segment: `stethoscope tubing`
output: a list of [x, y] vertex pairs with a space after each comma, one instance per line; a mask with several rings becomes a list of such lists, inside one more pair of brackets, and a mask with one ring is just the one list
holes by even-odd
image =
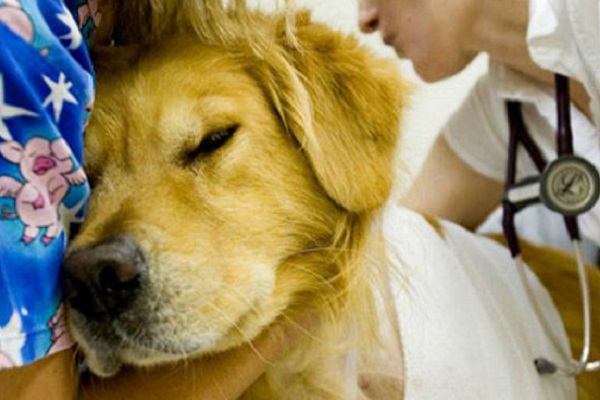
[[[516, 181], [517, 161], [517, 148], [519, 144], [523, 145], [541, 175], [548, 165], [541, 152], [528, 133], [522, 117], [521, 103], [513, 101], [507, 101], [507, 110], [510, 130], [508, 162], [506, 171], [505, 194], [503, 202], [503, 230], [510, 250], [519, 270], [522, 282], [526, 289], [530, 301], [541, 319], [543, 327], [551, 337], [553, 343], [559, 353], [563, 353], [562, 365], [542, 357], [535, 360], [535, 364], [540, 374], [548, 374], [559, 372], [568, 376], [574, 376], [587, 372], [592, 372], [600, 370], [600, 361], [590, 361], [592, 328], [591, 323], [591, 304], [589, 279], [581, 247], [577, 217], [573, 215], [563, 215], [566, 228], [572, 241], [577, 265], [577, 270], [582, 301], [583, 317], [583, 345], [581, 353], [577, 360], [572, 359], [570, 355], [564, 354], [565, 350], [560, 348], [557, 338], [553, 336], [550, 326], [534, 296], [525, 276], [526, 266], [522, 259], [520, 246], [514, 220], [517, 212], [528, 205], [538, 201], [530, 199], [520, 205], [516, 204], [511, 200], [510, 191], [519, 185]], [[567, 77], [556, 74], [555, 81], [558, 123], [557, 142], [557, 151], [559, 159], [573, 156], [573, 138], [570, 109], [569, 81]]]

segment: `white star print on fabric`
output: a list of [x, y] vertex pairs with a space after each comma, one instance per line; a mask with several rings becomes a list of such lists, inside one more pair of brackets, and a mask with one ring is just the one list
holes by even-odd
[[0, 355], [2, 356], [2, 360], [0, 360], [0, 364], [4, 362], [12, 365], [5, 365], [7, 366], [15, 366], [22, 365], [22, 356], [21, 351], [25, 342], [25, 335], [23, 335], [21, 318], [17, 311], [14, 311], [7, 325], [3, 327], [0, 326]]
[[67, 34], [60, 37], [60, 39], [70, 40], [71, 41], [68, 47], [70, 50], [74, 50], [80, 46], [82, 42], [82, 36], [80, 30], [70, 12], [63, 6], [63, 14], [57, 14], [57, 18], [62, 22], [69, 28], [70, 32]]
[[13, 140], [13, 139], [6, 125], [3, 120], [20, 116], [29, 116], [34, 117], [38, 115], [31, 111], [21, 108], [9, 105], [4, 102], [4, 90], [3, 77], [0, 73], [0, 138], [7, 141]]
[[42, 75], [45, 82], [51, 90], [50, 94], [46, 98], [41, 106], [46, 107], [50, 104], [52, 104], [55, 119], [58, 123], [61, 114], [64, 102], [75, 104], [79, 104], [76, 99], [69, 91], [73, 84], [70, 82], [66, 81], [64, 73], [60, 72], [58, 81], [54, 82], [48, 77], [46, 75]]

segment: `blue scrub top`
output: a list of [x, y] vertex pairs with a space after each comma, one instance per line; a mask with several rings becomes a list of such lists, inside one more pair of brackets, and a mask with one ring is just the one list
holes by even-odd
[[69, 230], [83, 218], [90, 190], [82, 168], [83, 134], [94, 100], [94, 75], [87, 48], [99, 15], [93, 1], [71, 0], [0, 0], [0, 368], [25, 365], [70, 345], [68, 337], [62, 330], [62, 295], [59, 280], [62, 257], [67, 244]]

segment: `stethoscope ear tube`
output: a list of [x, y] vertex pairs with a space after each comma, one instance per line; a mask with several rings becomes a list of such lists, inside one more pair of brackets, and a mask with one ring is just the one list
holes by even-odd
[[[520, 103], [508, 100], [506, 104], [509, 123], [509, 147], [503, 204], [503, 230], [510, 250], [520, 272], [522, 280], [530, 299], [550, 335], [549, 325], [543, 316], [527, 282], [524, 272], [526, 267], [522, 260], [519, 242], [514, 220], [517, 212], [531, 204], [541, 202], [550, 209], [564, 216], [565, 225], [573, 244], [577, 267], [583, 305], [584, 332], [583, 348], [578, 362], [565, 355], [563, 360], [568, 366], [560, 366], [554, 361], [541, 357], [533, 361], [539, 374], [553, 374], [557, 372], [572, 376], [587, 372], [600, 370], [600, 361], [590, 362], [591, 336], [591, 307], [589, 281], [581, 247], [577, 216], [588, 211], [597, 204], [600, 194], [600, 175], [596, 167], [587, 160], [574, 155], [570, 108], [569, 80], [566, 76], [556, 75], [555, 80], [558, 122], [557, 143], [558, 158], [548, 165], [541, 152], [529, 134], [524, 123]], [[527, 178], [519, 182], [516, 181], [517, 162], [517, 148], [519, 144], [523, 146], [533, 161], [540, 175]], [[558, 348], [557, 340], [553, 340], [554, 344]]]

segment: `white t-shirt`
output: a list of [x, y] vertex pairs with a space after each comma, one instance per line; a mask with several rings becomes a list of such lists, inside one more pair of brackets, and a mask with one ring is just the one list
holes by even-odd
[[[503, 181], [506, 167], [508, 142], [508, 125], [505, 104], [506, 100], [520, 100], [523, 104], [523, 117], [530, 134], [548, 160], [556, 158], [556, 107], [553, 87], [536, 82], [500, 64], [491, 62], [488, 74], [479, 80], [468, 97], [443, 130], [444, 137], [455, 154], [476, 171], [495, 180]], [[600, 137], [597, 127], [600, 123], [600, 0], [530, 0], [530, 20], [528, 32], [528, 44], [532, 58], [543, 68], [565, 74], [583, 83], [592, 100], [591, 109], [596, 125], [592, 124], [576, 107], [571, 106], [574, 137], [574, 151], [600, 168]], [[579, 218], [582, 235], [600, 246], [600, 202], [589, 212]], [[518, 158], [518, 178], [537, 174], [536, 169], [524, 150], [520, 148]], [[555, 220], [560, 224], [560, 219], [555, 216]]]
[[[391, 205], [385, 212], [384, 231], [390, 258], [398, 261], [402, 279], [392, 279], [392, 290], [398, 314], [404, 358], [405, 400], [575, 400], [577, 396], [574, 378], [558, 374], [541, 376], [537, 372], [532, 361], [541, 356], [565, 365], [565, 359], [572, 356], [562, 320], [547, 291], [531, 271], [526, 269], [526, 278], [535, 302], [531, 301], [516, 264], [507, 249], [484, 237], [475, 235], [452, 223], [442, 222], [443, 238], [417, 213]], [[544, 318], [549, 328], [544, 328]]]
[[600, 128], [600, 0], [529, 0], [530, 20], [527, 37], [531, 58], [543, 68], [572, 77], [583, 83], [591, 99], [591, 109], [595, 126]]

